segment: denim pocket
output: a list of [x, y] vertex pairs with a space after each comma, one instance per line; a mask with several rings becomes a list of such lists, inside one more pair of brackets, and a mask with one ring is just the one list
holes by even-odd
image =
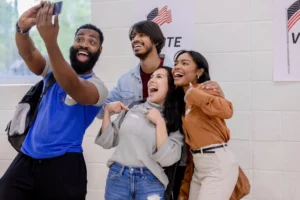
[[107, 178], [110, 179], [119, 179], [121, 175], [120, 170], [117, 169], [113, 166], [112, 166], [109, 171]]

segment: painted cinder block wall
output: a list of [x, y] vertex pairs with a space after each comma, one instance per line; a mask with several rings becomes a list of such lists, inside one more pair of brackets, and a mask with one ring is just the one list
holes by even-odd
[[[300, 155], [300, 131], [299, 127], [300, 115], [300, 83], [294, 82], [285, 83], [273, 82], [273, 31], [272, 27], [273, 13], [273, 0], [195, 0], [197, 10], [195, 22], [195, 50], [199, 51], [205, 55], [209, 61], [212, 79], [219, 82], [227, 98], [233, 102], [235, 112], [233, 118], [227, 121], [231, 130], [232, 138], [230, 145], [236, 154], [240, 164], [247, 174], [252, 184], [251, 194], [245, 199], [266, 200], [300, 200]], [[110, 89], [116, 84], [117, 79], [122, 73], [136, 65], [137, 60], [133, 55], [128, 37], [128, 29], [136, 20], [134, 11], [138, 0], [92, 0], [92, 22], [103, 29], [105, 39], [103, 52], [97, 65], [95, 71], [105, 82]], [[102, 122], [96, 119], [87, 132], [84, 139], [84, 153], [88, 170], [88, 200], [103, 200], [105, 181], [108, 170], [105, 163], [113, 152], [102, 149], [94, 144], [94, 139]], [[18, 101], [28, 89], [29, 85], [0, 85], [0, 131], [0, 154], [0, 176], [4, 173], [14, 157], [17, 153], [9, 146], [4, 130], [7, 122], [10, 118]]]

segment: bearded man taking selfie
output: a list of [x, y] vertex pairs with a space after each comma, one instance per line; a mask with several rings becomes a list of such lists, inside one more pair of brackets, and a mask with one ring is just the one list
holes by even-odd
[[[37, 115], [30, 127], [19, 153], [0, 180], [0, 199], [7, 200], [84, 200], [87, 192], [87, 174], [85, 161], [83, 156], [82, 141], [86, 130], [100, 110], [108, 94], [108, 90], [102, 81], [93, 74], [93, 69], [102, 51], [103, 35], [101, 31], [93, 25], [89, 24], [79, 27], [75, 34], [75, 39], [70, 51], [70, 65], [64, 59], [57, 42], [59, 27], [58, 14], [54, 18], [54, 24], [52, 22], [54, 3], [42, 2], [23, 13], [16, 25], [16, 42], [20, 55], [30, 70], [35, 74], [43, 77], [45, 84], [52, 75], [56, 81], [43, 97], [39, 105]], [[48, 55], [44, 56], [36, 49], [29, 35], [29, 30], [35, 25], [46, 46]]]

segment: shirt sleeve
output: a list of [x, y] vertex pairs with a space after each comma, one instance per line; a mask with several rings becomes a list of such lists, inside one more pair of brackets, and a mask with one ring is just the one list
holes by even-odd
[[233, 113], [233, 107], [231, 102], [222, 97], [216, 95], [213, 91], [211, 93], [210, 90], [205, 90], [205, 91], [198, 88], [192, 88], [187, 91], [185, 96], [184, 98], [185, 100], [188, 104], [197, 106], [201, 108], [204, 113], [210, 116], [218, 117], [223, 119], [227, 119], [232, 117]]
[[101, 130], [97, 136], [96, 135], [95, 143], [101, 146], [105, 149], [109, 149], [114, 147], [118, 145], [119, 141], [119, 129], [122, 123], [126, 113], [125, 111], [121, 111], [116, 119], [106, 127], [103, 131], [102, 133]]
[[46, 64], [42, 73], [41, 75], [44, 79], [51, 71], [52, 73], [52, 68], [50, 60], [48, 55], [45, 55], [43, 56], [46, 62]]
[[152, 159], [159, 163], [162, 167], [165, 167], [170, 166], [180, 160], [184, 137], [183, 134], [182, 134], [179, 132], [181, 131], [171, 132], [168, 138], [158, 150], [152, 155]]
[[92, 77], [86, 80], [94, 84], [97, 89], [99, 94], [99, 98], [97, 103], [94, 106], [100, 107], [105, 101], [108, 95], [108, 90], [103, 81], [102, 81], [98, 78], [95, 76]]

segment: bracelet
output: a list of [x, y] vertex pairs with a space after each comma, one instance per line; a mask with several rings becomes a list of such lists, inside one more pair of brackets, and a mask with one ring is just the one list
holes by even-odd
[[24, 30], [22, 30], [19, 26], [17, 21], [16, 26], [16, 31], [22, 34], [28, 33], [31, 28]]

